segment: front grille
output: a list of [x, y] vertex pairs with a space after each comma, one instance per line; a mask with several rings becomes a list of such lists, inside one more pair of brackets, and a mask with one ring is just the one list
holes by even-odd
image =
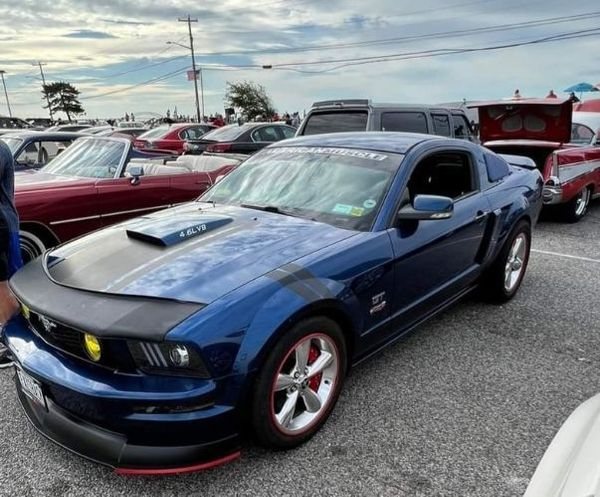
[[116, 371], [129, 372], [135, 371], [135, 366], [124, 341], [113, 339], [100, 339], [102, 350], [102, 354], [100, 360], [96, 362], [91, 361], [84, 348], [83, 340], [84, 332], [78, 330], [55, 321], [35, 312], [30, 311], [29, 322], [31, 329], [45, 342], [52, 347], [84, 361]]
[[37, 335], [50, 345], [54, 347], [82, 358], [88, 359], [82, 345], [83, 334], [77, 330], [63, 325], [36, 313], [30, 312], [30, 324]]

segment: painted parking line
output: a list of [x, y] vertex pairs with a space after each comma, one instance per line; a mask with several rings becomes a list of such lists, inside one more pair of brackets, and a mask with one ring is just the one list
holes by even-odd
[[578, 260], [582, 261], [600, 263], [600, 259], [596, 259], [592, 258], [577, 256], [561, 253], [549, 251], [540, 250], [536, 249], [531, 249], [531, 252], [560, 257]]

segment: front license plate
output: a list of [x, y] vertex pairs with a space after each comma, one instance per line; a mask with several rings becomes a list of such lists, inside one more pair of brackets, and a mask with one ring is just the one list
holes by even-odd
[[35, 379], [20, 369], [16, 367], [16, 372], [19, 379], [19, 382], [23, 391], [29, 398], [45, 407], [46, 407], [45, 397], [43, 393], [41, 384]]

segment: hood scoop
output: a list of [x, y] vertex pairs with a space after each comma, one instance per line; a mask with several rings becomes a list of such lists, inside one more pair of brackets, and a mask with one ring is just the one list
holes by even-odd
[[185, 216], [174, 219], [171, 217], [161, 220], [153, 219], [146, 219], [126, 230], [126, 234], [130, 238], [161, 247], [169, 247], [185, 241], [191, 238], [198, 237], [220, 228], [232, 222], [234, 220], [228, 217], [206, 216], [196, 216]]

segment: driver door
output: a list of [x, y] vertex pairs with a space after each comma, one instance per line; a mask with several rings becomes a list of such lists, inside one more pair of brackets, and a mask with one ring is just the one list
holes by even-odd
[[136, 217], [165, 208], [169, 207], [171, 203], [170, 177], [166, 175], [142, 175], [137, 182], [130, 177], [122, 177], [114, 179], [100, 179], [96, 184], [99, 211], [101, 218], [101, 223], [103, 227], [109, 226], [128, 219]]
[[450, 219], [422, 220], [400, 220], [389, 231], [394, 253], [394, 270], [393, 329], [407, 327], [423, 318], [439, 306], [449, 301], [470, 285], [479, 274], [479, 259], [484, 243], [484, 236], [490, 217], [489, 200], [480, 190], [474, 159], [466, 152], [443, 152], [428, 156], [420, 161], [414, 169], [405, 189], [401, 206], [412, 202], [417, 194], [436, 195], [452, 198], [454, 202], [454, 211]]

